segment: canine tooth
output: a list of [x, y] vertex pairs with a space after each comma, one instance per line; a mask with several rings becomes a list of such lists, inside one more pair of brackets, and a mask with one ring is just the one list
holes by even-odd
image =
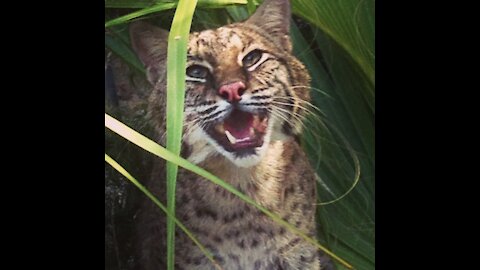
[[235, 144], [236, 142], [236, 138], [227, 130], [225, 130], [225, 133], [227, 137], [231, 144]]

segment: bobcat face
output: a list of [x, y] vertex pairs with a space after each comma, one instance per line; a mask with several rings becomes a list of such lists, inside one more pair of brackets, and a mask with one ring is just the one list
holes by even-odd
[[[288, 35], [289, 21], [289, 6], [267, 1], [247, 21], [191, 34], [187, 54], [184, 142], [192, 148], [190, 160], [198, 163], [211, 155], [221, 154], [238, 166], [246, 167], [259, 163], [271, 140], [284, 139], [297, 134], [301, 131], [301, 122], [304, 112], [300, 104], [308, 99], [309, 76], [303, 65], [291, 55], [290, 39]], [[131, 27], [132, 44], [149, 71], [149, 78], [155, 84], [165, 84], [162, 75], [166, 52], [167, 32], [158, 28], [138, 23]], [[156, 87], [160, 92], [165, 90], [161, 87]]]
[[236, 25], [193, 34], [189, 44], [187, 68], [187, 86], [186, 119], [201, 128], [202, 132], [198, 133], [199, 138], [188, 138], [191, 142], [204, 138], [220, 153], [239, 165], [245, 164], [256, 163], [261, 157], [270, 141], [274, 125], [276, 132], [280, 132], [282, 122], [288, 118], [288, 105], [292, 104], [288, 94], [290, 85], [287, 68], [281, 52], [268, 44], [268, 40], [248, 31], [241, 31], [240, 26]]

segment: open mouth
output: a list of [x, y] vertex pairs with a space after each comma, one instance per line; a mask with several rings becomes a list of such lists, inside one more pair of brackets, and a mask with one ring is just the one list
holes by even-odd
[[230, 152], [245, 153], [263, 145], [264, 141], [264, 137], [266, 133], [268, 124], [268, 117], [265, 115], [258, 115], [236, 109], [234, 109], [227, 118], [224, 119], [223, 122], [217, 124], [211, 127], [206, 132], [219, 143], [225, 150]]

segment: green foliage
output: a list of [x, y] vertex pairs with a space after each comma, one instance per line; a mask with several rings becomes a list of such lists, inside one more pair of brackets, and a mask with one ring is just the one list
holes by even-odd
[[[180, 0], [174, 16], [168, 39], [167, 74], [167, 117], [166, 121], [167, 131], [167, 139], [166, 143], [167, 149], [176, 155], [180, 155], [182, 134], [183, 130], [183, 119], [185, 88], [185, 75], [187, 56], [187, 46], [192, 18], [197, 2], [196, 0]], [[171, 213], [175, 213], [175, 198], [176, 182], [178, 167], [175, 163], [167, 162], [166, 173], [167, 171], [167, 207]], [[167, 218], [167, 269], [174, 270], [174, 240], [175, 234], [174, 219]]]
[[374, 47], [374, 37], [375, 31], [374, 24], [375, 20], [374, 5], [374, 0], [365, 1], [363, 0], [345, 0], [341, 1], [321, 0], [304, 0], [300, 1], [292, 1], [293, 13], [307, 20], [316, 26], [329, 36], [348, 53], [350, 58], [356, 62], [361, 68], [371, 83], [374, 83], [374, 58], [375, 54]]
[[[292, 34], [295, 52], [308, 68], [312, 77], [312, 87], [321, 91], [312, 90], [312, 103], [322, 110], [323, 115], [310, 116], [303, 140], [305, 148], [316, 167], [319, 178], [319, 199], [324, 202], [336, 199], [349, 190], [354, 182], [356, 175], [360, 173], [359, 182], [348, 195], [334, 203], [322, 206], [319, 212], [319, 223], [322, 229], [323, 235], [332, 251], [349, 262], [357, 269], [375, 269], [374, 244], [375, 240], [374, 175], [374, 114], [374, 56], [373, 1], [355, 1], [303, 1], [293, 2], [294, 12], [320, 28], [313, 27], [300, 33], [293, 28]], [[308, 44], [319, 51], [307, 50]], [[359, 162], [359, 166], [354, 162], [357, 158]], [[317, 120], [321, 116], [322, 124]], [[300, 7], [307, 4], [308, 8]]]
[[[374, 25], [375, 19], [374, 0], [345, 0], [339, 1], [317, 0], [293, 0], [293, 13], [309, 24], [293, 20], [291, 32], [295, 55], [307, 66], [312, 78], [312, 102], [318, 109], [312, 108], [312, 113], [305, 123], [306, 128], [301, 142], [318, 174], [319, 203], [318, 220], [322, 243], [336, 254], [350, 263], [355, 269], [368, 270], [375, 268], [374, 244], [375, 240], [375, 173], [374, 117], [375, 113], [375, 70]], [[165, 10], [175, 8], [178, 1], [106, 1], [106, 7], [142, 9], [138, 12], [107, 22], [109, 32], [105, 38], [106, 47], [122, 58], [135, 69], [139, 69], [139, 63], [130, 49], [121, 28], [109, 27], [148, 14], [163, 14]], [[213, 27], [244, 19], [248, 16], [255, 1], [248, 1], [248, 11], [245, 5], [232, 6], [233, 3], [247, 4], [247, 1], [199, 1], [193, 22], [192, 28]], [[176, 79], [183, 80], [181, 64], [175, 74]], [[174, 117], [179, 120], [179, 109]], [[185, 18], [183, 23], [188, 24], [189, 18]], [[183, 104], [177, 103], [178, 108], [183, 108]], [[338, 269], [346, 269], [338, 263]], [[179, 95], [176, 102], [181, 102]]]

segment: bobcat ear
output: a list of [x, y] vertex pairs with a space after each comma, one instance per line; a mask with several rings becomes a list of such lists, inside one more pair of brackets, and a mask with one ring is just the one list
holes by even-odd
[[258, 8], [255, 12], [245, 23], [253, 24], [262, 29], [268, 33], [287, 51], [291, 51], [291, 45], [289, 36], [290, 24], [291, 11], [290, 10], [290, 4], [289, 0], [265, 0]]
[[164, 68], [167, 52], [168, 31], [162, 29], [141, 21], [138, 21], [131, 24], [129, 28], [131, 43], [133, 49], [146, 68], [147, 76], [148, 81], [154, 86], [160, 78], [161, 72]]

